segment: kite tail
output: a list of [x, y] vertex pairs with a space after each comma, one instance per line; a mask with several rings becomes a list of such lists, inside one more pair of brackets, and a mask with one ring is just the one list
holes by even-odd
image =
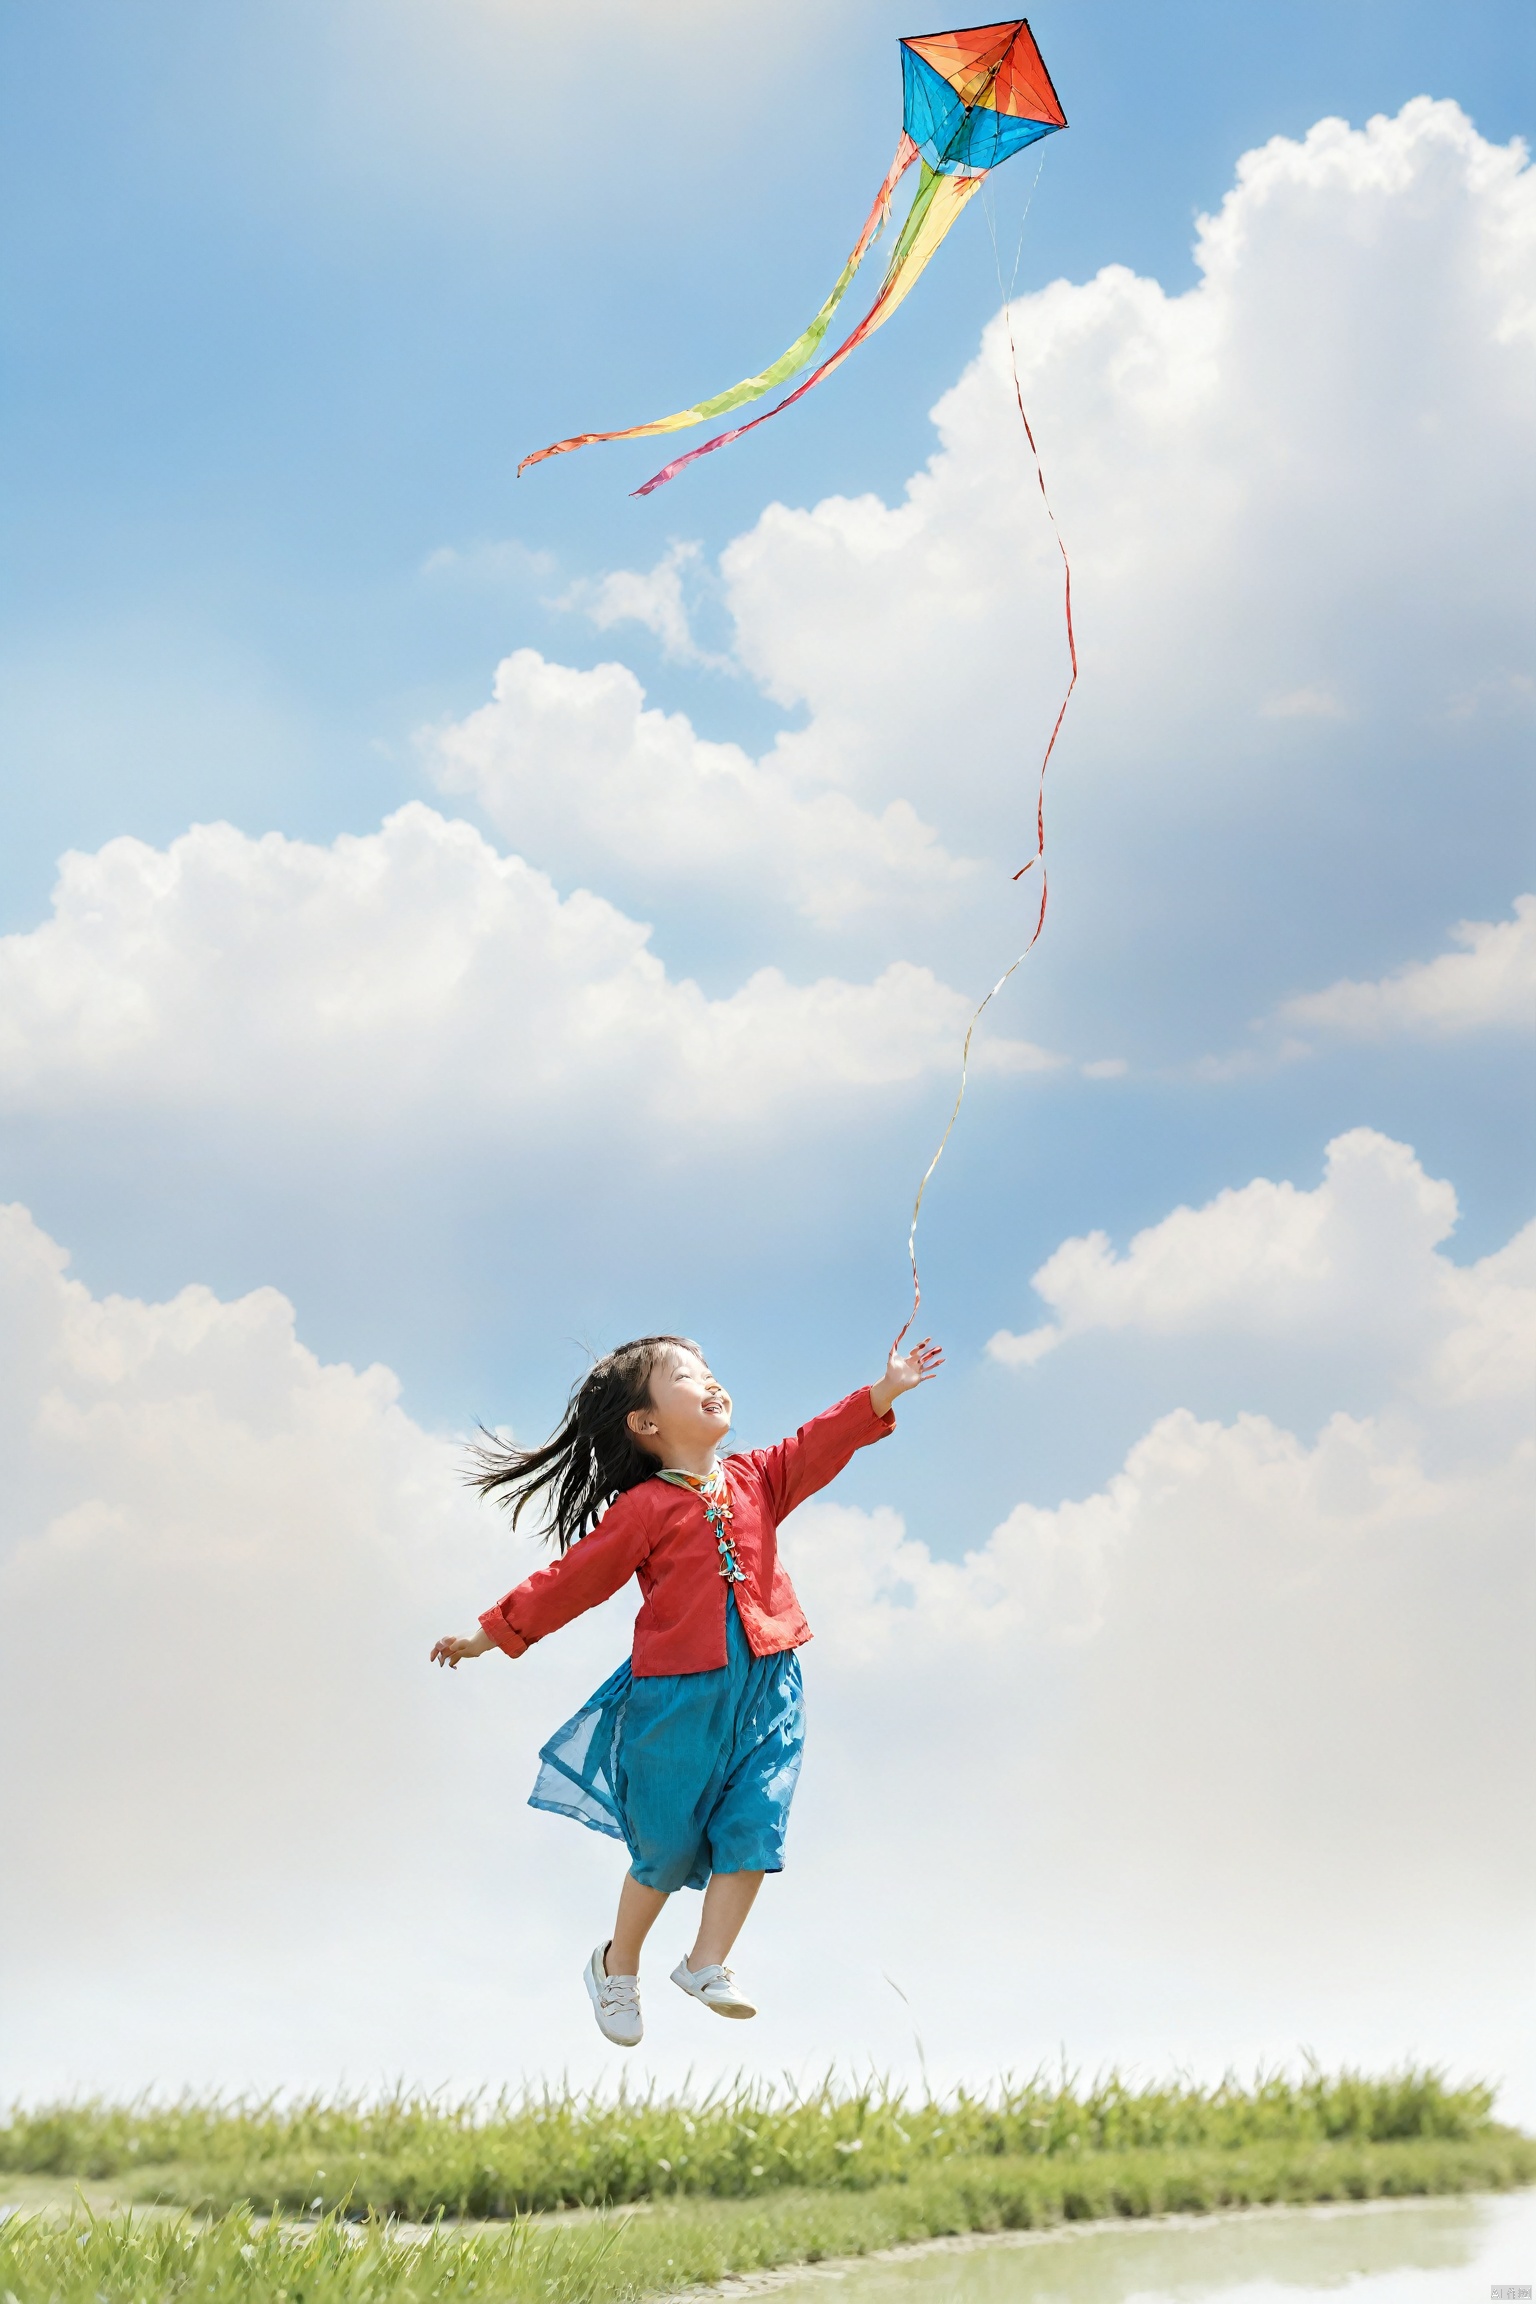
[[908, 1246], [913, 1295], [911, 1312], [892, 1345], [893, 1352], [901, 1344], [917, 1318], [922, 1298], [915, 1242], [924, 1194], [948, 1143], [965, 1097], [972, 1040], [981, 1016], [1037, 943], [1045, 922], [1048, 886], [1044, 855], [1045, 845], [1043, 803], [1046, 772], [1079, 674], [1072, 613], [1070, 561], [1048, 495], [1039, 451], [1024, 407], [1012, 327], [1011, 305], [1005, 300], [1005, 320], [1016, 401], [1035, 466], [1037, 480], [1063, 564], [1065, 618], [1071, 676], [1038, 770], [1036, 820], [1036, 853], [1012, 876], [1016, 882], [1038, 862], [1041, 868], [1040, 899], [1035, 927], [1025, 948], [981, 1000], [968, 1025], [963, 1047], [959, 1088], [946, 1128], [918, 1187], [912, 1210]]
[[688, 464], [727, 445], [794, 404], [831, 373], [894, 312], [910, 290], [983, 179], [982, 175], [965, 175], [934, 172], [924, 163], [917, 193], [892, 255], [879, 293], [866, 316], [837, 349], [782, 401], [743, 425], [725, 431], [666, 465], [632, 493], [644, 497], [670, 480]]
[[655, 421], [615, 431], [591, 432], [563, 439], [523, 458], [517, 467], [518, 475], [547, 459], [588, 444], [638, 438], [686, 428], [728, 413], [784, 382], [807, 362], [819, 348], [834, 314], [865, 255], [887, 220], [896, 184], [917, 156], [917, 146], [904, 131], [888, 171], [876, 196], [861, 233], [839, 277], [814, 319], [783, 355], [759, 374], [687, 409]]

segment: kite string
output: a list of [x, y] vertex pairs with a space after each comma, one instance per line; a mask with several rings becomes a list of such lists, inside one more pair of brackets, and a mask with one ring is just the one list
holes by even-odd
[[[965, 1096], [973, 1037], [983, 1014], [1035, 946], [1044, 927], [1048, 897], [1048, 880], [1044, 857], [1043, 797], [1046, 773], [1079, 674], [1072, 613], [1070, 560], [1050, 501], [1038, 448], [1023, 402], [1012, 321], [1010, 288], [1002, 291], [1005, 324], [1016, 402], [1034, 463], [1037, 481], [1063, 564], [1065, 620], [1071, 676], [1041, 761], [1037, 783], [1036, 852], [1013, 876], [1016, 882], [1038, 862], [1041, 869], [1041, 894], [1035, 927], [1025, 947], [987, 992], [970, 1019], [963, 1044], [959, 1089], [944, 1132], [919, 1184], [912, 1209], [908, 1246], [913, 1293], [911, 1310], [891, 1349], [898, 1350], [917, 1318], [922, 1300], [915, 1239], [924, 1196], [954, 1129]], [[1023, 229], [1043, 165], [1043, 153], [1022, 219], [1012, 278], [1016, 281], [1023, 240]], [[1000, 289], [1002, 285], [1000, 260], [990, 206], [984, 202], [991, 231]]]
[[913, 1293], [912, 1308], [890, 1349], [897, 1351], [919, 1314], [921, 1291], [916, 1249], [916, 1237], [924, 1193], [943, 1155], [960, 1112], [968, 1081], [968, 1068], [973, 1036], [985, 1010], [1032, 950], [1044, 926], [1048, 886], [1042, 863], [1041, 898], [1035, 928], [1025, 948], [1007, 968], [978, 1005], [971, 1018], [964, 1038], [959, 1088], [943, 1134], [919, 1184], [912, 1209], [908, 1246]]
[[983, 187], [982, 205], [987, 218], [1000, 294], [1005, 307], [1011, 299], [1017, 282], [1029, 212], [1042, 175], [1045, 159], [1045, 151], [1043, 143], [1035, 172], [1021, 215], [1013, 265], [1007, 288], [1003, 287], [995, 213], [990, 177]]

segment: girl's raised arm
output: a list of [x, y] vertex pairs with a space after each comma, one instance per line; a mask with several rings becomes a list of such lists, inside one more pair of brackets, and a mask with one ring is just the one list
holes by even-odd
[[761, 1478], [775, 1522], [783, 1519], [803, 1501], [829, 1484], [843, 1470], [857, 1450], [888, 1435], [895, 1427], [890, 1403], [901, 1393], [929, 1379], [942, 1363], [942, 1352], [926, 1339], [905, 1355], [891, 1351], [885, 1375], [878, 1383], [855, 1392], [770, 1449], [752, 1452], [747, 1459]]

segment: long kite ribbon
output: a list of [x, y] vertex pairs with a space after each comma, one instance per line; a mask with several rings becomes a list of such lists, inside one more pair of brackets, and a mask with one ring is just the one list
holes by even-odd
[[981, 174], [939, 173], [924, 162], [916, 195], [892, 253], [883, 284], [867, 315], [842, 343], [790, 395], [745, 424], [723, 432], [671, 462], [631, 493], [646, 496], [693, 462], [729, 444], [796, 403], [830, 374], [897, 309], [921, 274], [966, 205], [985, 179]]
[[[589, 444], [639, 438], [687, 428], [731, 412], [788, 380], [816, 353], [842, 299], [868, 251], [886, 223], [897, 183], [918, 155], [918, 147], [903, 130], [890, 167], [875, 198], [860, 235], [828, 297], [806, 329], [776, 361], [756, 375], [689, 408], [657, 420], [619, 430], [585, 433], [560, 440], [522, 459], [517, 468], [519, 478], [525, 470], [548, 459]], [[659, 483], [659, 477], [635, 493], [645, 493]]]

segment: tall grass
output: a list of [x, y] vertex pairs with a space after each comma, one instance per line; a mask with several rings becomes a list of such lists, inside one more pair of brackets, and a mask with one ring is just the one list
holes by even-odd
[[0, 2125], [0, 2169], [118, 2182], [129, 2197], [222, 2212], [243, 2201], [293, 2212], [341, 2206], [421, 2220], [434, 2214], [485, 2217], [693, 2196], [740, 2200], [785, 2189], [855, 2192], [906, 2181], [934, 2162], [1004, 2157], [1054, 2161], [1130, 2151], [1473, 2140], [1491, 2133], [1493, 2093], [1481, 2085], [1454, 2087], [1436, 2070], [1411, 2068], [1379, 2078], [1314, 2069], [1204, 2086], [1189, 2080], [1137, 2087], [1113, 2073], [1086, 2086], [1067, 2074], [915, 2101], [887, 2087], [790, 2089], [743, 2083], [694, 2100], [658, 2094], [583, 2095], [549, 2090], [458, 2102], [405, 2093], [381, 2100], [82, 2102], [12, 2110]]
[[1479, 2141], [1295, 2142], [1018, 2156], [984, 2154], [919, 2166], [904, 2181], [861, 2190], [783, 2190], [763, 2200], [669, 2200], [647, 2211], [552, 2225], [520, 2220], [500, 2229], [460, 2232], [440, 2225], [421, 2241], [403, 2241], [378, 2221], [350, 2227], [333, 2215], [311, 2230], [257, 2221], [241, 2208], [209, 2225], [81, 2216], [64, 2225], [14, 2218], [0, 2227], [0, 2296], [21, 2304], [161, 2304], [162, 2299], [244, 2304], [424, 2304], [471, 2296], [483, 2304], [629, 2304], [761, 2268], [842, 2256], [950, 2234], [1041, 2229], [1071, 2221], [1282, 2202], [1341, 2200], [1492, 2189], [1536, 2180], [1536, 2144], [1490, 2129]]

